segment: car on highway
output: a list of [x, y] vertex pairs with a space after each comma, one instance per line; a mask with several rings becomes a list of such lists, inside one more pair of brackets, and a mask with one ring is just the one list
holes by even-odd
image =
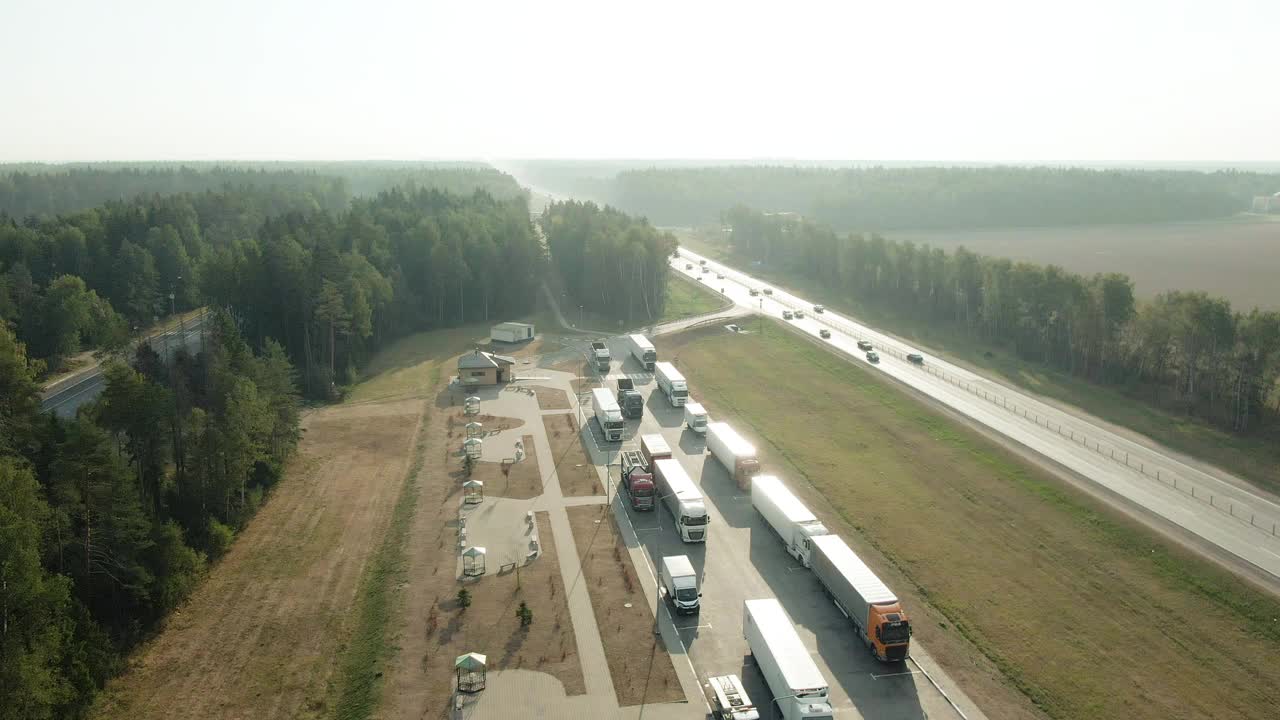
[[694, 266], [690, 263], [687, 263], [685, 267], [686, 270], [691, 270], [693, 267]]
[[819, 330], [819, 334], [821, 338], [826, 339], [830, 339], [831, 335], [830, 330], [824, 328]]
[[924, 357], [919, 353], [907, 353], [906, 359], [910, 362], [917, 365], [924, 365]]
[[796, 319], [804, 319], [805, 315], [803, 310], [798, 309], [794, 311], [794, 315]]
[[763, 289], [763, 293], [768, 296], [771, 296], [773, 292], [771, 288], [767, 287]]
[[825, 312], [825, 307], [820, 304], [813, 306], [813, 312], [817, 314], [821, 314]]
[[750, 296], [755, 297], [759, 295], [759, 290], [752, 288], [749, 292]]
[[875, 364], [879, 363], [879, 355], [873, 350], [871, 350], [866, 353], [866, 358], [868, 362]]
[[707, 261], [708, 260], [703, 259], [699, 260], [699, 262], [700, 265], [705, 266], [707, 265]]
[[869, 351], [873, 349], [872, 342], [865, 340], [859, 340], [857, 343], [857, 347], [861, 350], [865, 351]]
[[785, 320], [793, 320], [793, 313], [789, 310], [783, 310], [782, 313], [782, 318]]
[[710, 271], [709, 267], [703, 266], [701, 269], [701, 273], [709, 273]]
[[719, 279], [723, 280], [725, 277], [723, 274], [717, 273], [716, 277]]

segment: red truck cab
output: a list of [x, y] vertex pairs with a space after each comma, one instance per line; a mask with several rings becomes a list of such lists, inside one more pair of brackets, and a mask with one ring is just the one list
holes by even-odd
[[656, 487], [652, 473], [646, 465], [642, 453], [635, 451], [623, 451], [621, 459], [621, 482], [627, 492], [632, 508], [637, 511], [652, 511], [655, 506]]

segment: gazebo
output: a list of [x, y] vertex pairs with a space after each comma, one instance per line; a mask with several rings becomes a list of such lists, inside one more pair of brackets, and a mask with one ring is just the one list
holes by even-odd
[[466, 424], [465, 426], [467, 437], [480, 437], [483, 433], [483, 424], [478, 422], [473, 421]]
[[484, 497], [484, 482], [477, 480], [469, 480], [463, 483], [464, 495], [464, 502], [467, 504], [477, 504], [483, 501]]
[[472, 437], [463, 442], [463, 448], [467, 456], [473, 459], [479, 459], [482, 453], [483, 441], [479, 438]]
[[483, 547], [478, 547], [472, 546], [463, 551], [462, 556], [462, 572], [464, 576], [475, 577], [485, 574], [486, 570], [486, 549]]
[[457, 688], [460, 693], [476, 693], [485, 690], [487, 669], [487, 657], [482, 654], [472, 652], [456, 657], [455, 662], [455, 670], [457, 678]]
[[468, 396], [464, 402], [464, 412], [468, 415], [478, 414], [480, 410], [480, 398], [476, 396]]

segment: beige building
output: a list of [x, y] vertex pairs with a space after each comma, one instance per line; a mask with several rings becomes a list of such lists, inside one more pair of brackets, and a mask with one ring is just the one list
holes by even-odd
[[470, 353], [463, 354], [458, 361], [458, 378], [465, 385], [495, 385], [508, 382], [512, 379], [512, 372], [515, 362], [513, 358], [505, 356], [489, 353], [477, 349]]

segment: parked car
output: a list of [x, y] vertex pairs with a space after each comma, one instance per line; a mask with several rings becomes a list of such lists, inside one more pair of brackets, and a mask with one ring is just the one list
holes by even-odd
[[878, 354], [873, 350], [866, 352], [866, 357], [867, 361], [874, 364], [878, 364], [879, 360]]
[[813, 306], [813, 313], [821, 314], [825, 312], [825, 307], [820, 304]]
[[826, 339], [830, 339], [831, 333], [829, 330], [824, 328], [825, 329], [820, 329], [819, 334], [821, 338]]
[[909, 353], [906, 357], [908, 361], [914, 364], [919, 365], [924, 365], [924, 358], [922, 354], [916, 353]]
[[782, 318], [785, 320], [793, 320], [793, 313], [789, 310], [783, 310], [782, 313]]
[[857, 346], [860, 350], [867, 351], [872, 351], [873, 347], [871, 342], [866, 340], [860, 340], [857, 342]]

